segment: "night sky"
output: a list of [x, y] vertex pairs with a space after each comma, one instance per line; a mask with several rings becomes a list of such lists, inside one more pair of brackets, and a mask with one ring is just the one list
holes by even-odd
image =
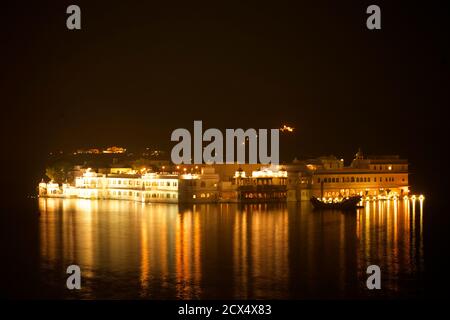
[[[203, 120], [204, 128], [276, 128], [285, 123], [296, 127], [295, 135], [281, 137], [281, 158], [285, 160], [332, 154], [350, 161], [360, 146], [366, 154], [399, 154], [411, 161], [412, 177], [421, 188], [427, 184], [430, 164], [440, 161], [432, 158], [444, 144], [448, 81], [448, 36], [445, 32], [447, 10], [438, 3], [424, 5], [396, 1], [395, 5], [378, 1], [357, 1], [344, 4], [336, 1], [248, 3], [239, 4], [226, 1], [163, 3], [136, 1], [114, 3], [107, 1], [57, 1], [51, 2], [40, 1], [29, 4], [21, 3], [2, 9], [6, 16], [2, 21], [1, 79], [2, 97], [2, 136], [7, 164], [20, 166], [23, 172], [36, 178], [48, 153], [60, 149], [68, 151], [81, 147], [97, 147], [117, 145], [133, 148], [153, 146], [171, 151], [170, 133], [181, 126], [192, 131], [193, 120]], [[69, 31], [66, 27], [66, 6], [77, 3], [82, 10], [82, 31]], [[371, 31], [366, 28], [366, 7], [371, 4], [379, 4], [382, 14], [382, 30]]]

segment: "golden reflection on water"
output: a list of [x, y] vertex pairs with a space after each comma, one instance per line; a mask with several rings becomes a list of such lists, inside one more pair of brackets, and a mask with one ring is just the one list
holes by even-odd
[[[364, 202], [364, 208], [354, 213], [343, 213], [336, 211], [314, 212], [309, 203], [272, 205], [262, 204], [243, 205], [229, 204], [180, 206], [172, 204], [147, 204], [116, 200], [48, 199], [40, 198], [39, 202], [40, 212], [40, 249], [42, 270], [65, 278], [65, 268], [71, 264], [80, 265], [82, 272], [82, 298], [171, 298], [175, 299], [218, 298], [277, 298], [352, 297], [371, 296], [365, 286], [367, 265], [378, 264], [382, 271], [382, 287], [387, 295], [401, 296], [418, 284], [414, 281], [423, 271], [423, 199], [417, 204], [410, 200]], [[63, 297], [70, 297], [72, 293], [66, 290]], [[64, 287], [66, 282], [52, 285]]]
[[[357, 229], [358, 240], [364, 239], [364, 241], [359, 241], [360, 245], [360, 265], [362, 271], [362, 266], [373, 264], [379, 264], [384, 276], [384, 285], [395, 291], [402, 290], [399, 286], [401, 274], [409, 276], [423, 272], [423, 243], [422, 232], [418, 233], [415, 228], [419, 227], [423, 231], [423, 200], [419, 200], [420, 210], [420, 220], [416, 220], [416, 205], [415, 201], [407, 200], [395, 200], [393, 201], [379, 201], [377, 204], [378, 210], [369, 210], [370, 203], [365, 205], [365, 210], [358, 210]], [[376, 239], [375, 243], [372, 242]]]

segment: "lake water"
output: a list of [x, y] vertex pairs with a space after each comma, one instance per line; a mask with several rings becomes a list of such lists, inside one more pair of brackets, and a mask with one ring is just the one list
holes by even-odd
[[[235, 204], [207, 204], [186, 206], [167, 204], [150, 204], [113, 200], [48, 199], [40, 198], [38, 202], [37, 258], [39, 269], [36, 297], [103, 299], [267, 299], [419, 297], [423, 295], [424, 256], [423, 231], [424, 203], [418, 200], [380, 201], [368, 202], [354, 213], [344, 213], [337, 211], [313, 211], [310, 203], [266, 204], [239, 205]], [[70, 291], [66, 287], [66, 267], [72, 264], [80, 265], [82, 275], [82, 289]], [[382, 290], [368, 290], [366, 286], [366, 269], [371, 263], [381, 267]]]

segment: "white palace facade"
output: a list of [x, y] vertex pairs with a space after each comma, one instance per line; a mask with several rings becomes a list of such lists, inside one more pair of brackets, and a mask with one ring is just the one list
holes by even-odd
[[209, 202], [218, 199], [217, 191], [218, 177], [213, 168], [203, 168], [199, 174], [153, 173], [138, 174], [131, 170], [127, 173], [97, 173], [88, 168], [82, 176], [75, 178], [75, 185], [67, 183], [60, 185], [51, 182], [49, 183], [41, 182], [39, 186], [39, 195], [51, 197], [66, 197], [90, 199], [106, 199], [129, 200], [144, 202], [162, 202], [167, 203], [190, 202]]

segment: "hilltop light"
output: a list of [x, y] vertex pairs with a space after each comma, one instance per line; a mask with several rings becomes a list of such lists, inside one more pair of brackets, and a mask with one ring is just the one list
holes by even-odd
[[285, 132], [293, 132], [294, 130], [294, 128], [286, 125], [283, 125], [280, 129], [280, 131]]

